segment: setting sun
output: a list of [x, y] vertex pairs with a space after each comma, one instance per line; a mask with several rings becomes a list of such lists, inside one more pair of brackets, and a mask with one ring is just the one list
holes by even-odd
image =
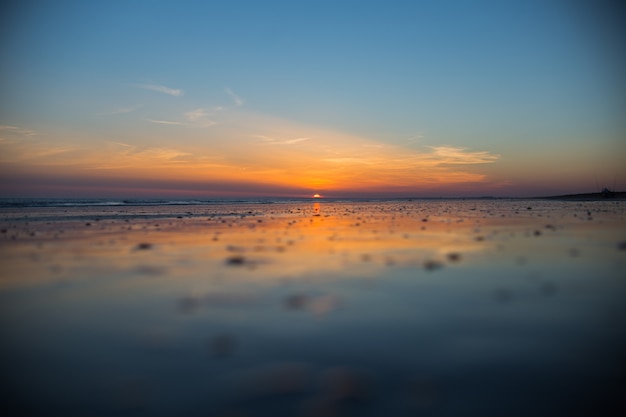
[[319, 194], [315, 194], [314, 193], [313, 198], [321, 198], [321, 195]]

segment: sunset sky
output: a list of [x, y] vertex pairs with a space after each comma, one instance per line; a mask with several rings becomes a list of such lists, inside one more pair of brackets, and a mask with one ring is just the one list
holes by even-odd
[[624, 11], [613, 2], [538, 0], [516, 1], [169, 1], [24, 1], [0, 5], [0, 197], [160, 197], [271, 196], [376, 197], [531, 196], [598, 191], [599, 186], [626, 190], [626, 48], [622, 40]]

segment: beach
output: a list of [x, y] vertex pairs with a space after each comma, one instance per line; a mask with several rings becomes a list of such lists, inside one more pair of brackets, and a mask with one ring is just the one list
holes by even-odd
[[626, 385], [626, 202], [499, 199], [355, 201], [308, 200], [263, 202], [92, 204], [5, 205], [0, 210], [0, 303], [3, 415], [175, 416], [323, 416], [590, 415], [626, 411], [623, 395]]

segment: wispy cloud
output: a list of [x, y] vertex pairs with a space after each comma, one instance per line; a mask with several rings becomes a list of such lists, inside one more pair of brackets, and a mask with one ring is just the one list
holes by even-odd
[[158, 92], [174, 96], [179, 96], [183, 95], [183, 91], [179, 89], [175, 89], [160, 85], [148, 84], [135, 84], [136, 87], [144, 89]]
[[115, 147], [118, 147], [126, 150], [127, 151], [131, 151], [135, 149], [137, 147], [134, 145], [130, 144], [121, 142], [113, 141], [104, 141], [107, 143]]
[[3, 132], [16, 135], [25, 136], [33, 136], [37, 134], [34, 130], [26, 129], [17, 126], [7, 125], [0, 125], [0, 132]]
[[167, 125], [189, 127], [191, 128], [196, 127], [208, 127], [218, 124], [210, 118], [210, 114], [207, 108], [198, 108], [182, 114], [182, 117], [184, 117], [185, 121], [171, 120], [156, 119], [150, 118], [144, 119], [152, 123]]
[[301, 137], [299, 138], [291, 139], [283, 141], [282, 144], [289, 145], [295, 144], [301, 142], [309, 140], [311, 138], [305, 137]]
[[334, 158], [326, 158], [321, 160], [323, 161], [330, 162], [336, 164], [372, 164], [372, 161], [371, 161], [367, 159], [360, 158], [346, 157], [338, 157]]
[[310, 140], [312, 138], [306, 137], [301, 137], [290, 139], [285, 139], [281, 140], [266, 136], [260, 135], [259, 135], [255, 137], [262, 139], [266, 144], [273, 145], [293, 145], [302, 142]]
[[183, 123], [182, 122], [174, 121], [161, 120], [153, 119], [148, 118], [147, 121], [158, 124], [171, 125], [183, 125]]
[[179, 163], [188, 162], [183, 158], [190, 155], [190, 153], [181, 151], [176, 149], [164, 148], [152, 148], [144, 150], [140, 154], [141, 158], [156, 160], [163, 160], [171, 162], [175, 162]]
[[159, 124], [176, 126], [193, 127], [209, 127], [217, 124], [215, 121], [211, 119], [209, 111], [205, 108], [198, 108], [185, 113], [184, 112], [183, 116], [186, 121], [168, 120], [147, 118], [146, 120], [152, 123]]
[[90, 171], [105, 170], [115, 170], [119, 169], [149, 172], [154, 169], [173, 169], [197, 174], [198, 170], [233, 170], [237, 167], [223, 164], [221, 155], [207, 155], [187, 150], [169, 147], [156, 147], [111, 141], [106, 141], [106, 149], [102, 150], [110, 157], [96, 159], [83, 159], [83, 168]]
[[408, 137], [405, 139], [406, 143], [411, 143], [418, 142], [423, 140], [425, 136], [421, 133], [417, 133], [413, 135]]
[[216, 124], [216, 122], [210, 119], [210, 114], [206, 108], [198, 108], [188, 112], [184, 114], [185, 118], [194, 126], [205, 127], [212, 126]]
[[244, 104], [244, 100], [241, 98], [236, 94], [229, 88], [225, 88], [226, 93], [231, 96], [231, 97], [234, 101], [236, 106], [241, 106]]
[[482, 164], [494, 162], [500, 158], [500, 155], [491, 153], [484, 151], [470, 151], [464, 148], [461, 148], [449, 146], [430, 146], [433, 152], [433, 156], [438, 159], [443, 163], [453, 165], [459, 165]]

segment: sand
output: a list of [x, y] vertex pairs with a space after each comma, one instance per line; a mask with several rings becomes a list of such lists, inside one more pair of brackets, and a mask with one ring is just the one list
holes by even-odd
[[0, 302], [3, 409], [14, 415], [240, 415], [244, 416], [379, 415], [548, 415], [597, 413], [612, 408], [625, 410], [622, 395], [626, 386], [626, 201], [471, 200], [459, 201], [333, 202], [318, 200], [307, 203], [109, 207], [4, 208], [0, 213]]

